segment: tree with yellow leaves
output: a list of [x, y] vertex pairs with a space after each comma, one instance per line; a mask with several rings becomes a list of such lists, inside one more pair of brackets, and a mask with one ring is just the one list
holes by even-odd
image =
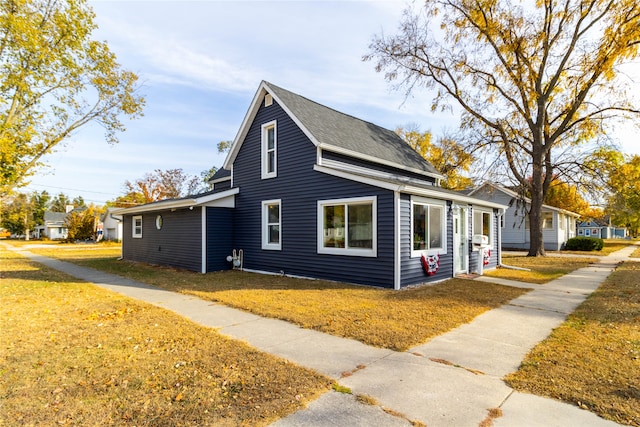
[[27, 179], [40, 166], [42, 157], [83, 126], [91, 122], [98, 123], [104, 128], [107, 141], [113, 143], [118, 141], [117, 134], [125, 129], [120, 117], [124, 115], [133, 118], [141, 116], [144, 100], [137, 92], [139, 88], [137, 75], [121, 68], [106, 43], [93, 40], [90, 35], [95, 28], [93, 12], [85, 0], [0, 0], [0, 197], [25, 184]]
[[638, 118], [640, 112], [631, 99], [630, 84], [619, 71], [620, 67], [637, 58], [640, 41], [640, 3], [636, 0], [473, 0], [426, 0], [422, 9], [414, 10], [410, 7], [406, 10], [397, 35], [374, 37], [365, 60], [376, 60], [376, 70], [386, 72], [385, 77], [410, 93], [420, 87], [435, 89], [432, 109], [447, 108], [450, 100], [462, 108], [461, 127], [467, 137], [465, 143], [469, 148], [484, 150], [483, 158], [491, 155], [504, 165], [517, 185], [531, 195], [530, 256], [544, 255], [541, 208], [554, 176], [572, 176], [585, 172], [581, 166], [582, 146], [598, 143], [618, 119]]
[[616, 225], [629, 227], [633, 235], [637, 236], [640, 230], [640, 156], [634, 155], [629, 158], [623, 163], [611, 174], [609, 182], [611, 190], [611, 196], [608, 202], [607, 210], [612, 217], [612, 222]]
[[440, 184], [444, 188], [455, 190], [461, 190], [473, 186], [473, 179], [465, 175], [469, 173], [474, 160], [474, 157], [452, 138], [445, 137], [439, 138], [436, 142], [432, 142], [432, 136], [431, 132], [421, 132], [416, 126], [410, 125], [406, 129], [400, 128], [396, 129], [396, 133], [402, 138], [417, 152], [434, 166], [445, 178]]

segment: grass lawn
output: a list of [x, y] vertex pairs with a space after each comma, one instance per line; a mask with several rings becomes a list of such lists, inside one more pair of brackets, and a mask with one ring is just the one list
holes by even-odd
[[[332, 381], [311, 371], [258, 351], [240, 342], [225, 338], [212, 329], [199, 326], [165, 310], [115, 294], [30, 261], [0, 247], [0, 407], [0, 425], [21, 425], [56, 426], [64, 425], [211, 426], [263, 426], [299, 409], [332, 386]], [[89, 250], [83, 246], [82, 253], [100, 254], [103, 249]], [[56, 252], [65, 252], [64, 245], [59, 245]]]
[[580, 268], [585, 267], [594, 262], [597, 262], [599, 258], [595, 257], [571, 257], [563, 256], [529, 257], [521, 255], [515, 255], [503, 254], [502, 263], [506, 265], [521, 267], [530, 269], [531, 271], [514, 270], [506, 268], [500, 268], [493, 270], [485, 271], [484, 275], [491, 277], [541, 284], [548, 282]]
[[[84, 245], [60, 245], [52, 248], [33, 248], [33, 252], [62, 259], [119, 275], [174, 291], [190, 294], [269, 317], [282, 319], [304, 327], [339, 336], [353, 338], [370, 345], [403, 351], [470, 321], [481, 313], [501, 305], [523, 294], [526, 290], [469, 280], [454, 279], [434, 285], [399, 291], [387, 290], [316, 280], [309, 280], [233, 271], [203, 274], [116, 260], [120, 253], [114, 249], [88, 250]], [[108, 250], [114, 251], [108, 256]]]
[[518, 390], [555, 398], [577, 405], [619, 423], [636, 426], [640, 425], [640, 262], [625, 262], [572, 314], [564, 324], [555, 330], [549, 338], [534, 348], [523, 362], [519, 370], [506, 378], [507, 384]]

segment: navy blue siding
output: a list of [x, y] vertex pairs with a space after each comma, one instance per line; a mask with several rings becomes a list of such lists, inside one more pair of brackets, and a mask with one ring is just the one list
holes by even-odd
[[216, 190], [227, 189], [231, 188], [231, 179], [226, 180], [222, 181], [221, 181], [214, 184], [214, 189]]
[[[260, 108], [234, 163], [234, 186], [241, 188], [237, 197], [234, 218], [234, 248], [244, 250], [244, 268], [249, 269], [309, 277], [387, 287], [393, 287], [394, 254], [393, 250], [394, 238], [393, 192], [320, 173], [313, 170], [316, 159], [316, 148], [275, 101], [271, 106]], [[377, 257], [363, 257], [317, 254], [317, 200], [377, 196], [377, 234], [378, 238]], [[261, 250], [261, 202], [273, 199], [281, 199], [281, 231], [282, 251]], [[277, 178], [261, 180], [261, 125], [277, 119]]]
[[210, 208], [206, 208], [207, 240], [207, 272], [229, 269], [233, 266], [225, 258], [232, 253], [233, 245], [233, 209], [229, 208]]
[[401, 252], [401, 286], [433, 282], [443, 280], [453, 276], [453, 238], [452, 215], [449, 209], [450, 202], [447, 202], [446, 215], [446, 230], [447, 254], [440, 254], [440, 265], [438, 270], [435, 275], [430, 276], [426, 274], [422, 266], [420, 257], [411, 257], [411, 195], [402, 194], [400, 202]]
[[421, 174], [376, 163], [366, 161], [361, 159], [357, 159], [346, 155], [324, 150], [322, 153], [322, 158], [324, 159], [338, 161], [370, 169], [393, 174], [400, 174], [404, 176], [417, 179], [435, 184], [435, 178], [429, 177]]
[[[142, 238], [132, 238], [132, 215], [125, 215], [123, 219], [123, 258], [127, 260], [169, 266], [197, 271], [201, 271], [201, 211], [199, 207], [192, 210], [182, 209], [174, 211], [162, 211], [142, 214], [143, 225]], [[162, 227], [159, 231], [156, 227], [156, 218], [160, 214], [163, 219]]]

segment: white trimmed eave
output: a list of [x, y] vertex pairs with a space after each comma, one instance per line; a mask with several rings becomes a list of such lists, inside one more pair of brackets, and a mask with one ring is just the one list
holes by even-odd
[[355, 158], [392, 167], [427, 176], [439, 180], [445, 179], [444, 175], [434, 173], [426, 172], [423, 170], [407, 167], [404, 165], [384, 160], [377, 157], [368, 155], [332, 145], [323, 143], [319, 145], [320, 149], [346, 155]]
[[235, 195], [239, 193], [239, 188], [233, 188], [225, 191], [196, 198], [190, 198], [164, 201], [128, 208], [114, 209], [113, 214], [118, 215], [124, 215], [175, 209], [187, 208], [201, 206], [206, 206], [215, 202]]
[[234, 140], [228, 155], [223, 165], [223, 169], [231, 169], [243, 142], [260, 107], [262, 100], [267, 93], [271, 95], [276, 102], [312, 142], [315, 146], [319, 146], [319, 142], [290, 110], [282, 100], [271, 90], [267, 82], [262, 81], [256, 93]]
[[439, 187], [427, 188], [410, 184], [397, 184], [362, 175], [350, 173], [346, 171], [319, 165], [314, 165], [314, 170], [319, 172], [338, 177], [402, 193], [406, 193], [420, 196], [454, 201], [460, 203], [482, 206], [504, 210], [508, 209], [507, 205], [491, 202], [460, 194], [451, 193], [443, 191]]

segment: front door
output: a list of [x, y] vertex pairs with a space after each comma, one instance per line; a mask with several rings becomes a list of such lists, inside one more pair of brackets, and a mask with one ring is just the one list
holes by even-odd
[[468, 209], [465, 207], [457, 207], [453, 209], [453, 236], [454, 274], [468, 273], [468, 234], [467, 215]]

